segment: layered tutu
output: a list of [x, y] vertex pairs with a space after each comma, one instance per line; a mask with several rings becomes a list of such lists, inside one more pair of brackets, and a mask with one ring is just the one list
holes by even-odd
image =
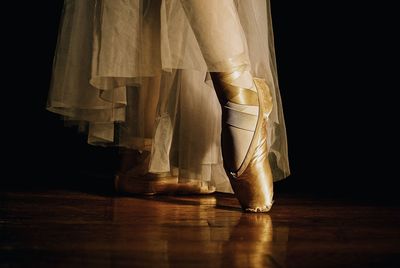
[[[178, 175], [180, 181], [199, 180], [224, 192], [232, 192], [229, 181], [224, 172], [220, 146], [221, 110], [208, 72], [228, 71], [223, 57], [211, 64], [204, 59], [216, 52], [201, 50], [201, 42], [215, 42], [215, 49], [223, 50], [230, 44], [221, 44], [217, 38], [231, 35], [222, 28], [213, 28], [204, 36], [210, 36], [208, 40], [197, 40], [189, 23], [190, 12], [185, 13], [180, 0], [65, 0], [53, 70], [53, 77], [48, 99], [47, 109], [61, 115], [68, 125], [78, 125], [80, 130], [87, 132], [89, 144], [105, 146], [118, 146], [151, 152], [149, 172], [172, 172]], [[279, 180], [289, 175], [286, 133], [277, 78], [269, 1], [263, 0], [233, 1], [233, 9], [243, 30], [244, 49], [230, 56], [247, 55], [250, 60], [252, 76], [265, 79], [272, 92], [273, 108], [268, 120], [269, 157], [275, 180]], [[214, 16], [209, 19], [222, 25], [232, 19], [219, 15], [218, 10], [224, 9], [227, 1], [203, 0], [205, 4], [218, 5]]]

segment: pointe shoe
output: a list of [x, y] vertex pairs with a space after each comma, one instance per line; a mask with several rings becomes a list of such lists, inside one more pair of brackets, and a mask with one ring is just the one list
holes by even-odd
[[177, 177], [165, 175], [157, 176], [159, 174], [148, 174], [140, 176], [135, 176], [124, 174], [117, 174], [114, 181], [115, 191], [120, 192], [133, 194], [150, 195], [170, 193], [174, 193], [177, 191], [178, 179]]
[[[238, 66], [231, 74], [214, 73], [217, 92], [221, 102], [223, 114], [222, 141], [222, 151], [224, 162], [224, 167], [236, 197], [241, 205], [242, 209], [248, 212], [266, 212], [271, 209], [273, 202], [273, 178], [268, 158], [267, 135], [267, 118], [272, 109], [272, 98], [265, 80], [258, 78], [252, 78], [257, 92], [247, 89], [232, 85], [232, 82], [238, 75], [242, 66]], [[229, 123], [230, 118], [227, 117], [226, 108], [223, 107], [227, 101], [239, 104], [259, 107], [258, 116], [246, 114], [249, 120], [245, 122], [241, 122], [242, 126], [232, 126], [248, 130], [248, 122], [256, 120], [256, 125], [253, 137], [244, 159], [238, 170], [235, 170], [231, 157], [235, 144], [234, 144], [227, 128], [232, 127]]]
[[196, 181], [190, 182], [178, 182], [178, 177], [173, 175], [169, 172], [157, 173], [152, 173], [148, 172], [148, 168], [150, 159], [150, 152], [143, 152], [132, 158], [127, 157], [123, 162], [132, 161], [135, 167], [127, 168], [126, 163], [123, 163], [120, 171], [115, 175], [114, 186], [116, 191], [125, 193], [146, 195], [165, 194], [209, 194], [215, 192], [215, 188], [206, 187], [201, 185], [201, 183]]
[[211, 194], [215, 192], [215, 187], [207, 187], [195, 182], [178, 182], [178, 178], [169, 174], [158, 174], [150, 173], [143, 176], [134, 176], [122, 174], [117, 174], [114, 181], [115, 189], [118, 192], [133, 194], [147, 195], [166, 194], [188, 195], [191, 194]]

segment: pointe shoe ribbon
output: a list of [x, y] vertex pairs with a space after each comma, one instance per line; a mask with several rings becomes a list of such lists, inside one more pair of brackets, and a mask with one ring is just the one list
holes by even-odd
[[218, 73], [219, 81], [220, 84], [223, 88], [225, 98], [229, 101], [238, 104], [254, 106], [258, 106], [258, 99], [257, 92], [250, 90], [247, 88], [240, 87], [232, 84], [233, 81], [240, 77], [243, 72], [247, 69], [247, 65], [238, 65], [240, 66], [233, 67], [232, 71], [228, 73]]

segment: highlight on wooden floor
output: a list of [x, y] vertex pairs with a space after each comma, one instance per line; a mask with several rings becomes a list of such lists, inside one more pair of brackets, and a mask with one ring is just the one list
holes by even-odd
[[22, 266], [27, 267], [344, 267], [400, 267], [400, 208], [395, 206], [391, 207], [344, 201], [282, 195], [278, 196], [270, 213], [262, 214], [243, 213], [233, 195], [224, 194], [181, 196], [155, 196], [151, 197], [103, 195], [70, 191], [10, 191], [1, 193], [0, 216], [0, 267]]

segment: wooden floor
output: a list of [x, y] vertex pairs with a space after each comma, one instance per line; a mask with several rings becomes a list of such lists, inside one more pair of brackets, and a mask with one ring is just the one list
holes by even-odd
[[18, 191], [2, 192], [0, 207], [0, 267], [208, 267], [400, 267], [400, 210], [398, 206], [371, 205], [366, 203], [290, 196], [277, 196], [275, 205], [269, 214], [252, 214], [242, 213], [235, 199], [229, 195], [189, 196], [185, 197], [162, 196], [145, 198], [138, 197], [103, 195], [69, 191], [48, 191]]

